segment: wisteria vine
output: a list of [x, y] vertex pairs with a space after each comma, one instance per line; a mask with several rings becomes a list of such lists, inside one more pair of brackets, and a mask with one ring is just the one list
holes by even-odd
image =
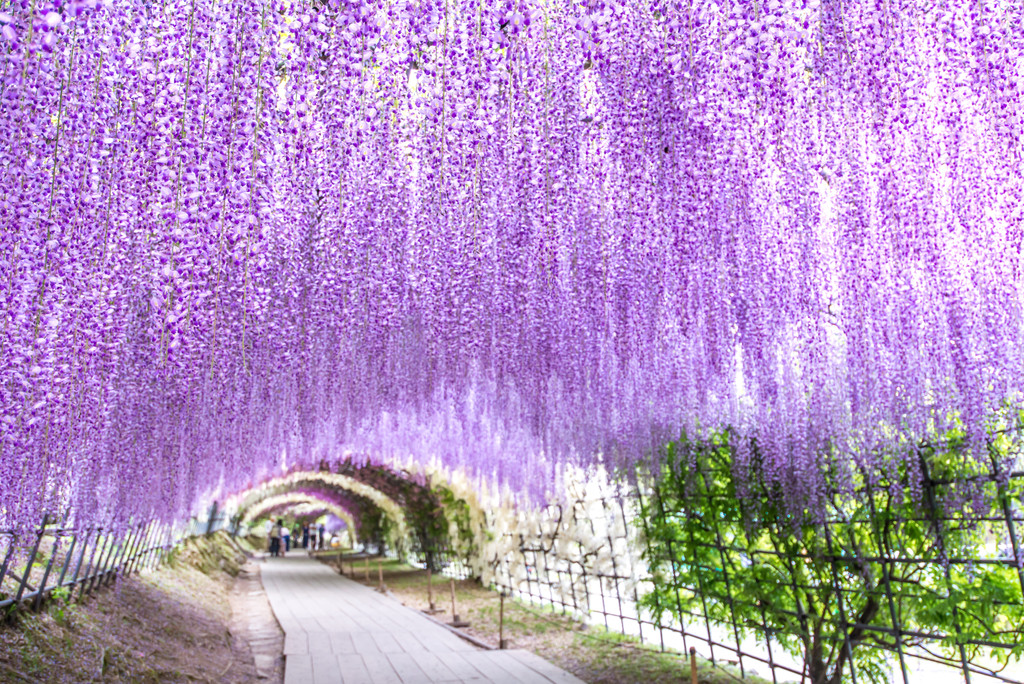
[[434, 459], [536, 496], [552, 488], [560, 463], [630, 465], [655, 453], [668, 439], [722, 429], [758, 449], [760, 466], [800, 506], [813, 491], [823, 457], [869, 465], [875, 453], [961, 425], [979, 442], [1001, 406], [1021, 401], [1024, 9], [1010, 0], [211, 0], [10, 0], [0, 4], [2, 140], [0, 154], [0, 525], [32, 525], [47, 511], [73, 509], [79, 521], [179, 516], [202, 494], [349, 455], [372, 460]]

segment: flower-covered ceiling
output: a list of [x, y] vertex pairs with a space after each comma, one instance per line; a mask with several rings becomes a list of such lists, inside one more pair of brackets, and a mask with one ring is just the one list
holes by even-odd
[[0, 122], [0, 525], [31, 525], [46, 511], [73, 509], [79, 521], [180, 516], [201, 496], [350, 455], [378, 462], [431, 458], [536, 496], [552, 488], [559, 464], [635, 464], [677, 435], [729, 427], [736, 439], [755, 438], [764, 471], [799, 502], [813, 491], [823, 453], [859, 454], [961, 425], [978, 441], [997, 407], [1021, 399], [1024, 43], [1021, 3], [1004, 0], [697, 0], [333, 1], [269, 0], [35, 0], [0, 3]]

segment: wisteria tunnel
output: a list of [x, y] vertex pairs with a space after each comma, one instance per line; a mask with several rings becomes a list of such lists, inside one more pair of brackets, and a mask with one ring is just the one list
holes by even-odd
[[[140, 680], [103, 649], [99, 674], [61, 680], [46, 657], [29, 668], [25, 641], [45, 624], [68, 631], [68, 610], [87, 611], [184, 578], [183, 560], [266, 593], [283, 681], [852, 682], [1024, 682], [1024, 3], [1007, 0], [0, 0], [0, 547], [0, 681], [180, 681], [170, 674]], [[400, 592], [422, 576], [430, 593], [426, 614]], [[599, 642], [625, 664], [580, 665]], [[466, 602], [476, 628], [461, 628], [457, 600]], [[665, 673], [642, 670], [657, 655]], [[491, 646], [482, 624], [499, 624]]]

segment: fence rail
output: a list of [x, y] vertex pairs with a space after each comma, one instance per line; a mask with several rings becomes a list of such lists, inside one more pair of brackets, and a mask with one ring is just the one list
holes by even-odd
[[130, 525], [116, 529], [94, 526], [78, 528], [55, 524], [47, 515], [36, 530], [21, 534], [12, 530], [0, 530], [0, 611], [6, 619], [21, 610], [39, 610], [46, 599], [57, 597], [70, 601], [78, 599], [131, 574], [153, 569], [163, 563], [172, 549], [185, 539], [230, 528], [232, 523], [225, 514], [214, 506], [205, 518], [192, 518], [187, 523], [175, 525], [155, 522]]

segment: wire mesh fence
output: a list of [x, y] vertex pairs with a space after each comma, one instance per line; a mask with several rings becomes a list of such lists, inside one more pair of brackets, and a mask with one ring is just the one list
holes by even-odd
[[738, 496], [732, 449], [723, 444], [694, 446], [685, 450], [640, 500], [644, 508], [646, 551], [657, 586], [642, 601], [656, 615], [675, 614], [703, 626], [710, 642], [713, 627], [725, 627], [742, 671], [745, 659], [766, 662], [774, 674], [783, 655], [800, 666], [800, 678], [816, 682], [909, 680], [923, 670], [946, 674], [950, 681], [1020, 681], [1021, 669], [1013, 664], [1024, 650], [1024, 581], [1019, 544], [1020, 495], [1024, 487], [1019, 440], [1001, 436], [989, 443], [987, 458], [977, 458], [962, 439], [913, 447], [908, 455], [875, 466], [825, 474], [822, 491], [813, 493], [816, 507], [797, 514], [780, 506], [773, 484], [746, 477], [744, 496]]
[[795, 516], [779, 504], [778, 492], [765, 482], [738, 480], [730, 449], [713, 445], [685, 450], [656, 477], [640, 478], [641, 484], [629, 490], [608, 486], [596, 488], [508, 527], [492, 551], [490, 583], [526, 601], [545, 604], [611, 630], [634, 635], [654, 647], [686, 653], [691, 646], [708, 659], [736, 665], [741, 676], [754, 673], [779, 681], [826, 682], [950, 681], [1024, 682], [1024, 670], [1018, 661], [1024, 651], [1024, 575], [1020, 533], [1024, 471], [1019, 434], [1005, 434], [990, 441], [987, 458], [969, 454], [961, 440], [915, 447], [911, 458], [894, 459], [884, 467], [826, 474], [823, 490], [814, 494], [817, 507]]

